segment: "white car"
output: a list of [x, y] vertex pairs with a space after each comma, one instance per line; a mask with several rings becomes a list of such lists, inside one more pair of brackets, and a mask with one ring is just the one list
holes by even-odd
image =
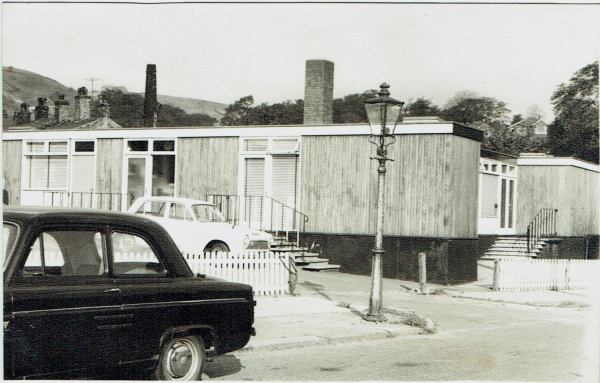
[[239, 227], [228, 223], [215, 205], [205, 201], [191, 199], [170, 197], [139, 197], [134, 202], [127, 212], [146, 216], [161, 224], [168, 232], [183, 253], [223, 252], [265, 251], [270, 249], [273, 239], [271, 234], [261, 231]]

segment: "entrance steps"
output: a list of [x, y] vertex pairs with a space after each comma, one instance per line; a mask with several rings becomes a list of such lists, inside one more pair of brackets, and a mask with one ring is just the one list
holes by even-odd
[[533, 246], [531, 253], [528, 252], [527, 245], [527, 237], [521, 236], [504, 236], [498, 238], [493, 245], [489, 248], [481, 259], [493, 259], [509, 257], [518, 257], [535, 258], [539, 256], [543, 250], [545, 245], [548, 240], [547, 238], [540, 238]]
[[341, 267], [338, 265], [329, 264], [329, 259], [321, 257], [321, 254], [316, 252], [312, 252], [306, 247], [300, 247], [291, 242], [286, 241], [283, 239], [277, 239], [271, 248], [271, 252], [288, 252], [293, 259], [296, 266], [301, 266], [303, 270], [314, 271], [338, 271]]

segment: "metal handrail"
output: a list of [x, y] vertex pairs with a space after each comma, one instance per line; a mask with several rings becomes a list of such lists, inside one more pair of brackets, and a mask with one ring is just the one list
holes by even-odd
[[[241, 215], [241, 199], [244, 198], [244, 215], [247, 222], [249, 217], [255, 217], [257, 213], [255, 209], [258, 208], [260, 230], [273, 231], [277, 236], [281, 230], [286, 232], [286, 239], [289, 239], [289, 231], [286, 227], [286, 218], [291, 218], [291, 231], [296, 233], [296, 245], [300, 246], [300, 233], [304, 231], [308, 216], [294, 208], [283, 203], [269, 196], [252, 196], [238, 195], [216, 194], [207, 194], [207, 200], [215, 204], [232, 224], [240, 225]], [[264, 215], [265, 207], [270, 207], [270, 217], [265, 217]], [[280, 212], [280, 217], [274, 217], [276, 212]], [[281, 219], [281, 222], [275, 222], [276, 218]], [[258, 197], [260, 203], [254, 203]], [[265, 203], [266, 198], [269, 202]]]
[[532, 256], [534, 248], [542, 237], [552, 237], [556, 236], [556, 220], [558, 209], [548, 208], [542, 208], [527, 227], [527, 253]]

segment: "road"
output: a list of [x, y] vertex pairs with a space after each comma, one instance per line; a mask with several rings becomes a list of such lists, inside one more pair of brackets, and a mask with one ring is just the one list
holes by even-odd
[[419, 297], [419, 312], [434, 319], [438, 324], [438, 333], [430, 335], [418, 335], [386, 340], [270, 351], [238, 352], [216, 358], [208, 364], [204, 378], [213, 380], [322, 381], [363, 381], [370, 380], [437, 381], [461, 380], [593, 382], [598, 382], [597, 344], [590, 341], [598, 339], [597, 310], [593, 308], [551, 308], [477, 301], [440, 296]]

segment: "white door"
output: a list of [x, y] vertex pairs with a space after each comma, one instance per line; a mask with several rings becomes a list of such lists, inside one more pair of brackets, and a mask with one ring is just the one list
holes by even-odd
[[515, 179], [501, 177], [500, 182], [500, 223], [499, 234], [510, 235], [516, 234], [515, 225], [515, 211], [516, 183]]

